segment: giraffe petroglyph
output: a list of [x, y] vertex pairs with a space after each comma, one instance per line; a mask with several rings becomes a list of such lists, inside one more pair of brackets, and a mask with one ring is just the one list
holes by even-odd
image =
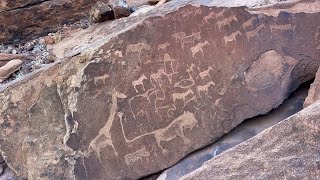
[[203, 81], [205, 81], [205, 77], [209, 77], [211, 80], [210, 71], [213, 70], [213, 69], [210, 65], [207, 70], [200, 72], [198, 77], [196, 78], [198, 79], [199, 76]]
[[242, 35], [242, 34], [239, 30], [235, 32], [228, 36], [224, 36], [224, 38], [223, 38], [225, 46], [226, 46], [228, 42], [236, 41], [236, 36], [238, 35]]
[[201, 52], [204, 58], [204, 54], [203, 47], [207, 46], [205, 45], [209, 45], [211, 44], [207, 41], [201, 43], [199, 43], [196, 45], [190, 48], [190, 49], [192, 53], [193, 58], [195, 58], [195, 55], [200, 52]]
[[132, 139], [131, 140], [126, 137], [123, 124], [124, 114], [125, 113], [119, 112], [118, 114], [122, 130], [123, 135], [125, 139], [126, 143], [131, 143], [137, 140], [147, 136], [150, 135], [154, 135], [156, 142], [158, 146], [162, 151], [163, 154], [167, 154], [169, 151], [164, 148], [161, 144], [161, 142], [168, 142], [178, 137], [182, 138], [184, 144], [189, 145], [191, 144], [191, 140], [186, 137], [184, 133], [185, 129], [193, 130], [194, 127], [198, 127], [198, 121], [195, 117], [194, 114], [188, 111], [185, 111], [184, 113], [172, 121], [169, 125], [164, 128], [155, 130], [151, 132], [143, 134]]
[[144, 92], [145, 90], [145, 89], [143, 81], [148, 79], [143, 73], [139, 79], [132, 82], [132, 84], [134, 88], [137, 93], [139, 92], [137, 88], [136, 87], [136, 86], [141, 85], [143, 89]]
[[98, 158], [101, 163], [103, 165], [100, 154], [101, 153], [101, 149], [107, 146], [111, 146], [111, 147], [114, 151], [114, 153], [118, 159], [118, 154], [113, 144], [113, 142], [111, 136], [110, 130], [112, 126], [117, 112], [118, 104], [118, 98], [119, 98], [123, 99], [127, 97], [126, 95], [119, 92], [114, 89], [113, 89], [111, 93], [112, 100], [112, 104], [111, 104], [109, 117], [107, 120], [106, 124], [100, 129], [99, 133], [90, 143], [88, 148], [90, 153], [93, 151], [96, 153]]

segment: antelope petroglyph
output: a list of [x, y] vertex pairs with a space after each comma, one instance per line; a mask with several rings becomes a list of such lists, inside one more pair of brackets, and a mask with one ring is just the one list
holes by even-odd
[[200, 52], [202, 53], [203, 57], [204, 57], [203, 47], [207, 46], [205, 45], [209, 45], [211, 44], [207, 41], [206, 41], [202, 43], [199, 43], [195, 46], [191, 47], [190, 49], [192, 53], [193, 58], [195, 58], [195, 55]]
[[271, 32], [275, 31], [276, 30], [280, 30], [281, 32], [284, 31], [292, 29], [292, 25], [291, 24], [288, 24], [284, 25], [270, 25], [270, 28]]
[[142, 75], [139, 79], [132, 82], [132, 84], [134, 88], [137, 93], [139, 92], [137, 88], [136, 87], [136, 86], [141, 85], [143, 89], [144, 92], [145, 90], [145, 89], [143, 81], [148, 79], [143, 73]]
[[251, 18], [247, 21], [242, 24], [243, 29], [246, 30], [247, 27], [249, 27], [253, 28], [253, 22], [256, 18], [257, 17], [253, 17]]
[[205, 92], [205, 95], [209, 96], [208, 93], [209, 87], [211, 86], [215, 86], [215, 83], [212, 81], [209, 82], [205, 85], [201, 86], [197, 86], [197, 91], [200, 97], [201, 97], [201, 92]]
[[125, 155], [125, 161], [128, 167], [131, 164], [135, 163], [135, 162], [140, 160], [141, 164], [143, 163], [142, 160], [143, 157], [146, 158], [150, 157], [151, 153], [145, 149], [147, 148], [144, 145], [144, 147], [140, 149], [135, 152]]
[[106, 80], [110, 77], [108, 74], [104, 74], [104, 75], [96, 77], [94, 77], [94, 82], [97, 87], [98, 82], [100, 82], [100, 81], [104, 84], [106, 84]]
[[178, 100], [182, 100], [184, 104], [185, 107], [186, 103], [186, 97], [189, 95], [193, 95], [194, 93], [190, 88], [189, 90], [183, 93], [173, 93], [171, 96], [175, 105], [177, 99]]
[[158, 146], [162, 151], [163, 154], [167, 154], [169, 151], [164, 148], [161, 144], [161, 142], [167, 142], [172, 140], [177, 137], [181, 137], [185, 145], [190, 145], [191, 141], [191, 140], [186, 137], [184, 133], [185, 130], [193, 130], [194, 127], [198, 126], [198, 121], [195, 117], [193, 113], [187, 111], [172, 121], [169, 125], [162, 129], [158, 129], [148, 133], [143, 134], [134, 138], [130, 140], [126, 137], [123, 124], [123, 120], [124, 114], [121, 112], [118, 113], [123, 135], [127, 143], [131, 143], [137, 140], [147, 136], [150, 135], [154, 135], [156, 142]]
[[96, 153], [99, 160], [103, 165], [100, 154], [101, 153], [101, 149], [106, 147], [107, 146], [111, 146], [111, 147], [114, 151], [114, 153], [118, 159], [118, 154], [113, 144], [113, 142], [111, 136], [110, 130], [113, 124], [113, 122], [115, 118], [118, 106], [118, 98], [119, 98], [123, 99], [127, 97], [126, 95], [119, 92], [114, 89], [113, 89], [111, 93], [112, 104], [111, 104], [109, 117], [107, 120], [106, 124], [100, 129], [99, 133], [89, 144], [89, 149], [88, 147], [90, 154], [93, 150]]
[[250, 38], [257, 36], [260, 41], [260, 39], [259, 32], [264, 28], [265, 28], [267, 27], [263, 24], [262, 24], [258, 26], [255, 30], [246, 32], [246, 36], [248, 41], [250, 41]]
[[216, 18], [215, 17], [215, 13], [214, 12], [210, 12], [208, 15], [203, 18], [202, 23], [205, 24], [203, 23], [208, 23], [210, 19]]
[[241, 35], [243, 34], [239, 31], [237, 31], [228, 36], [224, 36], [223, 41], [224, 39], [225, 46], [226, 46], [228, 42], [236, 41], [236, 37], [237, 35]]
[[231, 16], [222, 20], [217, 22], [216, 24], [221, 32], [221, 28], [227, 25], [228, 25], [230, 29], [231, 25], [231, 22], [236, 21], [234, 22], [238, 22], [238, 21], [235, 15]]
[[214, 69], [210, 66], [209, 65], [208, 69], [202, 72], [200, 72], [198, 78], [197, 76], [197, 80], [199, 77], [204, 81], [205, 81], [205, 77], [209, 77], [211, 80], [210, 71]]

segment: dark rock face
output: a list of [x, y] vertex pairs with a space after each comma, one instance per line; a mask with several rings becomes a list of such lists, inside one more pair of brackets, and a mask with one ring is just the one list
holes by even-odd
[[89, 0], [49, 0], [51, 1], [45, 0], [13, 0], [15, 1], [7, 0], [1, 0], [0, 5], [0, 18], [1, 22], [0, 29], [0, 43], [8, 43], [17, 42], [22, 40], [26, 40], [32, 38], [42, 35], [46, 35], [50, 32], [58, 30], [62, 25], [66, 24], [70, 24], [79, 21], [84, 18], [89, 14], [88, 11], [90, 8], [97, 0], [87, 1]]
[[[317, 29], [320, 25], [319, 12], [315, 11], [309, 13], [282, 7], [282, 12], [277, 13], [277, 6], [264, 10], [277, 15], [265, 15], [258, 11], [250, 12], [243, 7], [235, 8], [218, 8], [203, 6], [185, 5], [185, 1], [171, 1], [160, 8], [158, 14], [149, 13], [145, 18], [135, 17], [116, 21], [108, 27], [93, 27], [94, 38], [89, 38], [85, 45], [77, 44], [77, 49], [82, 51], [81, 55], [74, 57], [36, 73], [32, 76], [1, 91], [0, 102], [5, 102], [0, 109], [1, 149], [8, 163], [21, 178], [36, 179], [44, 178], [51, 179], [135, 179], [156, 172], [172, 165], [189, 153], [214, 141], [246, 119], [267, 112], [276, 107], [300, 84], [313, 77], [319, 65], [320, 53], [318, 49]], [[317, 1], [305, 1], [314, 5]], [[83, 34], [81, 38], [86, 39]]]
[[320, 103], [316, 103], [290, 117], [284, 121], [270, 128], [253, 138], [216, 157], [191, 174], [181, 178], [185, 180], [204, 179], [252, 179], [320, 179], [320, 160], [319, 156], [320, 148], [319, 144], [320, 140], [320, 123], [319, 119], [320, 115]]
[[304, 103], [304, 107], [306, 107], [314, 103], [319, 100], [320, 100], [319, 87], [320, 89], [320, 69], [317, 70], [319, 71], [317, 71], [315, 79], [309, 90], [308, 97], [307, 97], [305, 102]]

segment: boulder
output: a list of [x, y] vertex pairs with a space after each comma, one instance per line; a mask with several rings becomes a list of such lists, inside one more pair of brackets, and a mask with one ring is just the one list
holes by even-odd
[[[168, 2], [142, 16], [124, 18], [111, 22], [102, 23], [72, 35], [52, 47], [57, 56], [65, 59], [42, 69], [17, 82], [0, 87], [0, 102], [5, 102], [0, 108], [0, 144], [2, 154], [8, 164], [17, 175], [23, 179], [136, 179], [159, 171], [171, 166], [193, 151], [213, 142], [238, 125], [244, 120], [265, 113], [279, 106], [288, 95], [302, 83], [313, 78], [319, 66], [320, 53], [317, 49], [317, 29], [320, 25], [319, 12], [319, 1], [307, 0], [303, 2], [257, 9], [248, 9], [244, 7], [225, 8], [209, 6], [207, 0], [190, 1], [184, 0]], [[308, 23], [311, 18], [314, 23]]]
[[320, 158], [319, 154], [320, 150], [319, 142], [320, 144], [320, 103], [317, 102], [296, 114], [288, 118], [284, 121], [268, 129], [251, 139], [217, 156], [195, 171], [179, 179], [182, 180], [200, 180], [215, 179], [217, 180], [236, 179], [320, 179]]
[[320, 68], [319, 68], [316, 74], [314, 81], [310, 87], [307, 98], [306, 99], [304, 103], [304, 107], [306, 107], [319, 100], [320, 100], [320, 88], [319, 90], [320, 86]]
[[0, 19], [1, 23], [0, 28], [0, 42], [6, 44], [8, 43], [19, 42], [22, 40], [26, 40], [44, 35], [62, 28], [61, 27], [65, 24], [71, 24], [79, 21], [86, 18], [89, 14], [88, 12], [90, 8], [97, 0], [88, 1], [84, 0], [78, 1], [80, 0], [1, 0], [0, 7]]

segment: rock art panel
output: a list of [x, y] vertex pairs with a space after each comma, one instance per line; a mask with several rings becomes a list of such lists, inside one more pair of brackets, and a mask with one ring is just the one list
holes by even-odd
[[[0, 101], [5, 103], [0, 107], [0, 120], [4, 126], [0, 126], [1, 150], [9, 165], [23, 179], [32, 179], [69, 177], [77, 179], [137, 179], [161, 170], [173, 165], [186, 155], [216, 140], [246, 119], [265, 113], [276, 107], [294, 90], [302, 83], [312, 78], [318, 68], [320, 53], [317, 49], [318, 44], [314, 37], [320, 24], [319, 13], [282, 12], [275, 16], [269, 16], [264, 13], [253, 14], [243, 7], [226, 8], [210, 7], [203, 1], [197, 1], [202, 6], [186, 5], [186, 1], [172, 1], [158, 7], [159, 13], [148, 13], [142, 17], [131, 17], [110, 23], [110, 26], [100, 25], [90, 28], [83, 34], [74, 34], [70, 39], [91, 39], [75, 45], [82, 53], [31, 75], [17, 83], [1, 88]], [[271, 29], [270, 26], [291, 24], [295, 31]], [[20, 145], [25, 137], [32, 150], [24, 151]], [[229, 19], [227, 24], [218, 29], [217, 22]], [[252, 18], [257, 19], [251, 21], [252, 26], [242, 26]], [[277, 11], [272, 7], [266, 9], [271, 12]], [[40, 103], [34, 112], [31, 107]], [[314, 23], [308, 23], [308, 19], [313, 19]], [[85, 54], [86, 60], [79, 62]], [[61, 42], [60, 47], [68, 42]], [[32, 163], [39, 165], [33, 168]], [[177, 26], [167, 26], [173, 23]]]

